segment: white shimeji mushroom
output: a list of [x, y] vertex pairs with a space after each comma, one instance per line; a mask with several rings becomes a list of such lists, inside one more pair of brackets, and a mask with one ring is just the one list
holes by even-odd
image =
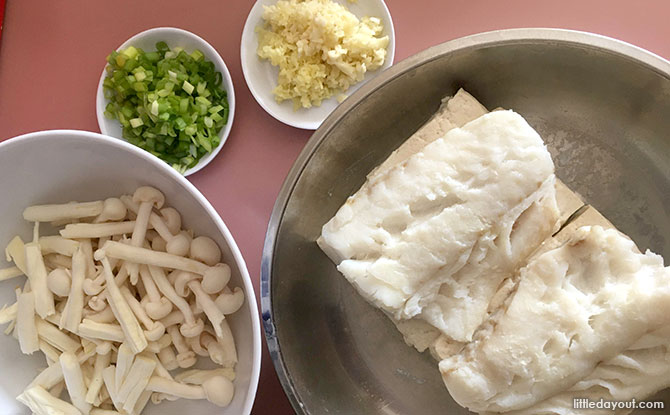
[[131, 368], [135, 358], [136, 354], [128, 344], [124, 342], [119, 347], [117, 352], [116, 359], [115, 383], [117, 387], [117, 392], [123, 383]]
[[0, 310], [0, 325], [9, 323], [15, 320], [17, 316], [18, 308], [18, 301], [10, 305], [4, 305]]
[[221, 292], [214, 301], [221, 312], [225, 315], [233, 314], [235, 312], [240, 309], [244, 302], [244, 293], [240, 287], [235, 287], [232, 291], [226, 287]]
[[211, 298], [203, 289], [200, 283], [197, 279], [193, 279], [188, 284], [188, 286], [195, 296], [196, 300], [213, 326], [217, 337], [223, 337], [223, 331], [221, 325], [225, 318], [224, 314], [219, 309], [216, 304]]
[[68, 298], [63, 311], [59, 327], [64, 328], [72, 332], [76, 332], [82, 318], [84, 303], [84, 297], [83, 286], [85, 278], [86, 262], [84, 251], [79, 247], [73, 254], [70, 290]]
[[87, 392], [85, 396], [85, 401], [90, 404], [94, 404], [104, 383], [102, 375], [102, 371], [110, 364], [111, 358], [111, 351], [103, 354], [98, 353], [95, 358], [94, 368], [94, 372], [90, 382], [89, 383]]
[[218, 406], [227, 406], [232, 399], [234, 391], [234, 387], [231, 381], [222, 376], [214, 376], [204, 381], [202, 385], [189, 385], [170, 380], [157, 376], [152, 376], [146, 388], [152, 391], [187, 399], [206, 399]]
[[102, 213], [104, 205], [103, 201], [94, 201], [96, 202], [73, 203], [30, 206], [23, 211], [23, 217], [26, 221], [33, 222], [45, 222], [70, 221], [74, 219], [79, 219], [98, 216]]
[[[145, 235], [149, 225], [149, 219], [152, 212], [153, 208], [160, 209], [163, 205], [165, 201], [164, 195], [157, 189], [149, 186], [141, 186], [133, 193], [133, 202], [138, 203], [137, 217], [135, 221], [135, 226], [132, 233], [131, 241], [131, 245], [138, 247], [142, 245], [145, 239]], [[128, 264], [131, 284], [138, 280], [138, 268], [137, 264]]]
[[148, 316], [155, 320], [159, 320], [165, 317], [172, 311], [173, 305], [168, 298], [161, 295], [146, 265], [141, 265], [139, 269], [141, 281], [146, 291], [148, 300], [143, 306]]
[[134, 352], [139, 354], [147, 345], [147, 341], [141, 328], [139, 323], [130, 309], [114, 280], [111, 268], [106, 257], [99, 258], [103, 265], [103, 271], [105, 276], [106, 284], [107, 299], [124, 332], [126, 339]]
[[148, 316], [138, 300], [131, 294], [128, 288], [124, 286], [120, 288], [121, 292], [126, 300], [126, 301], [137, 318], [146, 329], [144, 333], [148, 341], [156, 341], [161, 338], [165, 331], [163, 324], [158, 321], [154, 321]]
[[163, 348], [159, 351], [157, 355], [162, 365], [168, 370], [173, 370], [178, 368], [179, 366], [176, 355], [173, 350], [171, 346]]
[[204, 322], [200, 319], [196, 319], [195, 315], [193, 314], [189, 305], [186, 301], [175, 292], [173, 286], [170, 284], [161, 268], [150, 266], [148, 268], [151, 275], [158, 288], [182, 313], [184, 317], [184, 323], [180, 326], [179, 330], [184, 337], [193, 337], [199, 335], [202, 331], [204, 327]]
[[62, 352], [65, 351], [76, 352], [80, 347], [80, 343], [69, 336], [50, 323], [40, 318], [36, 318], [35, 321], [39, 337]]
[[86, 319], [85, 319], [78, 325], [77, 333], [82, 337], [93, 340], [103, 340], [115, 342], [123, 342], [125, 339], [125, 335], [121, 326], [117, 324], [101, 323]]
[[91, 408], [91, 404], [87, 403], [85, 399], [87, 391], [82, 372], [81, 366], [75, 354], [71, 352], [63, 352], [59, 359], [68, 393], [73, 405], [85, 415], [89, 413]]
[[6, 261], [12, 261], [23, 273], [27, 275], [27, 269], [25, 255], [25, 245], [23, 241], [19, 236], [15, 236], [8, 244], [5, 249]]
[[[149, 217], [149, 225], [156, 231], [160, 238], [155, 240], [157, 245], [155, 249], [152, 240], [152, 249], [160, 251], [164, 251], [174, 255], [183, 256], [187, 255], [189, 251], [191, 243], [191, 239], [189, 235], [183, 232], [180, 232], [181, 220], [180, 216], [176, 210], [172, 208], [162, 208], [160, 216], [152, 212]], [[139, 215], [139, 204], [134, 200], [124, 200], [128, 208]], [[156, 249], [157, 248], [163, 248], [165, 249]], [[164, 242], [164, 247], [162, 241]]]
[[176, 357], [179, 367], [184, 368], [188, 368], [193, 366], [196, 362], [196, 358], [195, 353], [191, 351], [181, 334], [179, 329], [175, 326], [171, 326], [167, 328], [167, 330], [169, 335], [171, 336], [173, 345], [174, 345], [177, 351], [177, 355]]
[[[13, 266], [0, 270], [0, 281], [24, 275], [28, 277], [22, 290], [17, 288], [17, 302], [0, 308], [0, 323], [10, 323], [5, 332], [19, 339], [22, 351], [39, 350], [45, 354], [47, 366], [19, 398], [39, 415], [53, 410], [63, 413], [100, 415], [139, 414], [149, 401], [174, 400], [180, 397], [207, 399], [218, 405], [228, 405], [233, 395], [234, 365], [237, 359], [234, 341], [225, 316], [240, 308], [245, 298], [240, 288], [227, 288], [232, 273], [229, 266], [219, 263], [222, 253], [213, 239], [181, 230], [181, 217], [175, 209], [163, 206], [162, 194], [155, 189], [146, 187], [136, 190], [134, 197], [124, 196], [96, 202], [33, 206], [25, 210], [26, 217], [35, 223], [32, 242], [25, 244], [18, 236], [11, 240], [5, 251], [8, 261], [14, 261]], [[213, 370], [193, 370], [180, 373], [176, 383], [169, 370], [192, 367], [197, 361], [196, 353], [225, 367]], [[50, 222], [55, 226], [65, 226], [57, 236], [39, 236], [39, 222]], [[64, 388], [68, 389], [72, 405], [56, 398]]]
[[42, 253], [45, 254], [56, 253], [67, 256], [72, 256], [76, 250], [79, 246], [79, 242], [71, 239], [65, 238], [61, 236], [41, 236], [38, 240]]
[[71, 281], [71, 277], [66, 269], [61, 268], [57, 268], [49, 272], [47, 276], [47, 286], [51, 292], [55, 295], [59, 297], [66, 297], [70, 292]]
[[39, 350], [39, 340], [37, 328], [35, 324], [35, 298], [33, 292], [24, 292], [19, 295], [16, 319], [16, 326], [21, 352], [25, 354], [31, 354], [38, 350]]
[[1, 269], [0, 270], [0, 282], [7, 280], [24, 275], [24, 272], [20, 270], [17, 266], [13, 266]]
[[136, 221], [125, 221], [123, 222], [91, 223], [78, 223], [66, 225], [64, 229], [60, 230], [61, 237], [66, 238], [75, 239], [112, 237], [118, 235], [131, 234], [136, 226]]
[[116, 317], [114, 316], [113, 312], [107, 304], [101, 311], [96, 312], [91, 309], [84, 309], [84, 316], [87, 320], [94, 321], [100, 323], [108, 323], [116, 321]]
[[71, 258], [63, 255], [53, 253], [55, 254], [50, 254], [44, 255], [43, 259], [45, 266], [51, 269], [60, 268], [71, 269], [72, 265]]
[[213, 266], [209, 266], [201, 262], [168, 253], [158, 252], [145, 248], [132, 246], [113, 241], [107, 241], [105, 245], [96, 252], [95, 256], [107, 256], [138, 264], [144, 264], [156, 267], [175, 269], [195, 273], [203, 276], [203, 284], [208, 286], [208, 293], [213, 294], [219, 292], [212, 289], [219, 287], [219, 290], [225, 286], [230, 278], [230, 267], [225, 264], [217, 264]]
[[181, 216], [177, 210], [171, 207], [167, 207], [160, 210], [161, 217], [171, 233], [176, 234], [180, 232], [181, 228]]
[[60, 415], [81, 415], [81, 411], [71, 404], [59, 399], [40, 386], [32, 386], [23, 391], [23, 393], [17, 396], [17, 400], [27, 406], [34, 414], [41, 415], [47, 415], [56, 413]]
[[29, 243], [25, 245], [25, 252], [26, 268], [28, 278], [35, 296], [35, 310], [40, 317], [44, 318], [55, 313], [55, 306], [53, 294], [48, 288], [47, 279], [47, 272], [41, 252], [39, 244], [35, 243]]
[[156, 362], [151, 358], [140, 355], [138, 355], [134, 360], [132, 365], [120, 386], [117, 382], [117, 399], [123, 403], [123, 409], [127, 412], [131, 412], [135, 406], [142, 393], [145, 389], [156, 366]]
[[126, 207], [120, 199], [112, 197], [114, 198], [108, 198], [103, 201], [103, 206], [102, 211], [93, 221], [93, 223], [107, 222], [109, 221], [113, 222], [122, 220], [125, 218], [127, 211]]
[[220, 262], [221, 258], [221, 252], [218, 246], [214, 240], [208, 237], [202, 236], [194, 238], [191, 242], [189, 257], [206, 264], [212, 266]]
[[230, 368], [219, 368], [215, 369], [192, 369], [183, 371], [176, 375], [174, 379], [175, 381], [183, 383], [199, 385], [203, 383], [208, 379], [217, 376], [223, 376], [231, 381], [235, 381], [235, 372]]

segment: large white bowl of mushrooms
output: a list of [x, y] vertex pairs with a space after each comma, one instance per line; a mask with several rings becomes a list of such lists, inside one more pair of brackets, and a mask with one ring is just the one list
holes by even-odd
[[5, 248], [6, 258], [0, 258], [0, 329], [7, 335], [0, 335], [0, 414], [51, 413], [105, 415], [115, 413], [138, 414], [247, 414], [251, 412], [260, 370], [260, 328], [254, 291], [247, 268], [230, 232], [209, 202], [189, 182], [158, 159], [122, 141], [93, 133], [63, 130], [32, 133], [0, 143], [0, 170], [4, 195], [0, 200], [0, 245]]

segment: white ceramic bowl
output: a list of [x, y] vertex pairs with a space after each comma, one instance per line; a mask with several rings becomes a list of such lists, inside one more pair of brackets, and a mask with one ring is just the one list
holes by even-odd
[[[286, 124], [303, 129], [314, 130], [318, 128], [325, 119], [339, 104], [335, 97], [323, 101], [320, 106], [307, 109], [303, 108], [294, 111], [292, 101], [286, 99], [281, 104], [277, 103], [272, 92], [276, 86], [279, 71], [277, 67], [272, 66], [269, 61], [260, 59], [257, 55], [258, 40], [254, 29], [262, 23], [263, 6], [275, 4], [278, 0], [257, 0], [249, 14], [243, 30], [240, 49], [242, 68], [246, 82], [252, 94], [260, 106], [273, 117]], [[395, 36], [393, 23], [388, 9], [383, 0], [358, 0], [355, 4], [345, 0], [333, 0], [344, 5], [354, 14], [360, 18], [367, 16], [380, 18], [384, 28], [383, 34], [389, 36], [389, 43], [387, 47], [387, 57], [382, 67], [374, 71], [367, 72], [363, 81], [350, 87], [344, 94], [350, 95], [366, 82], [374, 77], [393, 64], [395, 49]]]
[[[175, 207], [182, 214], [183, 224], [199, 235], [205, 235], [214, 239], [222, 249], [223, 261], [229, 264], [232, 270], [231, 286], [239, 286], [245, 291], [245, 305], [228, 319], [235, 338], [239, 361], [236, 368], [235, 396], [228, 408], [218, 408], [206, 401], [179, 400], [158, 405], [149, 404], [144, 414], [178, 415], [220, 414], [237, 415], [250, 413], [256, 392], [260, 368], [260, 327], [255, 294], [244, 260], [229, 230], [212, 206], [192, 184], [164, 162], [144, 151], [124, 141], [88, 132], [65, 130], [55, 130], [28, 134], [0, 143], [0, 177], [4, 177], [0, 190], [6, 197], [0, 198], [0, 247], [4, 247], [13, 236], [18, 234], [25, 240], [31, 240], [31, 225], [22, 219], [22, 210], [32, 204], [95, 200], [131, 192], [141, 184], [153, 185], [165, 194], [167, 205]], [[2, 333], [6, 326], [2, 325], [0, 334], [0, 414], [30, 414], [29, 410], [14, 399], [46, 364], [41, 351], [32, 356], [22, 355], [15, 339]], [[15, 302], [14, 287], [23, 284], [25, 277], [0, 282], [0, 306]], [[1, 254], [0, 269], [9, 266]]]
[[[224, 144], [232, 128], [235, 110], [235, 97], [232, 79], [224, 61], [216, 50], [202, 38], [186, 30], [170, 27], [160, 27], [144, 31], [133, 36], [118, 47], [117, 51], [130, 46], [139, 47], [146, 51], [154, 51], [156, 42], [163, 41], [171, 48], [180, 47], [189, 53], [198, 48], [204, 55], [206, 60], [213, 62], [217, 71], [222, 74], [222, 85], [227, 94], [227, 98], [229, 106], [229, 115], [227, 124], [219, 131], [220, 144], [209, 153], [202, 157], [196, 165], [185, 172], [184, 177], [192, 174], [203, 168], [217, 155]], [[105, 98], [103, 92], [103, 82], [106, 76], [104, 67], [99, 81], [96, 98], [96, 107], [97, 119], [100, 130], [103, 134], [122, 139], [122, 128], [118, 120], [105, 118], [104, 111], [108, 102]]]

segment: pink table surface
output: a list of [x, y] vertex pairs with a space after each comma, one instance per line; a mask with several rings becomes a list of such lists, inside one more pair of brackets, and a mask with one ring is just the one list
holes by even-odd
[[[80, 129], [99, 132], [95, 114], [95, 94], [98, 80], [107, 54], [133, 34], [156, 26], [176, 26], [192, 31], [208, 40], [221, 54], [232, 74], [238, 105], [231, 134], [218, 157], [205, 169], [189, 178], [210, 201], [230, 228], [245, 258], [258, 296], [262, 247], [273, 203], [286, 174], [312, 132], [285, 126], [265, 113], [252, 97], [242, 75], [239, 52], [242, 28], [253, 2], [248, 0], [137, 1], [125, 0], [106, 1], [72, 0], [64, 1], [8, 0], [0, 54], [0, 140], [33, 131], [62, 128]], [[395, 24], [396, 62], [435, 44], [473, 33], [512, 27], [556, 27], [589, 31], [618, 38], [645, 48], [666, 58], [670, 57], [670, 27], [667, 23], [670, 12], [670, 1], [569, 0], [557, 1], [533, 0], [491, 1], [475, 0], [387, 0]], [[263, 341], [263, 363], [254, 414], [289, 414], [293, 412], [282, 390]]]

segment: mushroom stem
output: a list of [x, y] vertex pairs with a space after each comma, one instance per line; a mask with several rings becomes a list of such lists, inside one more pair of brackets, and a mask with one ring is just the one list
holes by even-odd
[[[85, 271], [86, 278], [94, 278], [96, 274], [96, 269], [93, 256], [92, 244], [90, 239], [84, 238], [79, 239], [80, 246], [84, 252], [86, 259], [86, 273]], [[67, 268], [71, 268], [71, 263]]]
[[136, 225], [136, 221], [126, 221], [122, 222], [96, 223], [79, 223], [66, 225], [65, 228], [59, 231], [60, 235], [64, 238], [74, 239], [91, 238], [99, 238], [132, 233]]
[[115, 342], [122, 342], [125, 340], [125, 336], [122, 327], [116, 324], [102, 323], [97, 322], [86, 319], [84, 319], [78, 327], [78, 333], [83, 337], [91, 339], [97, 339]]
[[80, 410], [74, 406], [64, 401], [57, 398], [40, 386], [35, 385], [24, 390], [16, 399], [30, 408], [33, 413], [42, 413], [40, 408], [50, 408], [52, 412], [64, 415], [81, 415]]
[[102, 257], [101, 261], [103, 265], [103, 271], [105, 276], [107, 297], [108, 301], [124, 332], [126, 340], [135, 354], [140, 353], [147, 345], [147, 341], [141, 328], [138, 322], [124, 298], [115, 282], [109, 263], [106, 257]]
[[190, 350], [184, 339], [176, 326], [172, 326], [167, 328], [168, 334], [171, 336], [173, 344], [177, 350], [177, 360], [179, 367], [184, 368], [188, 368], [192, 366], [196, 363], [197, 359], [194, 352]]
[[144, 305], [145, 311], [149, 317], [155, 320], [160, 320], [169, 314], [172, 309], [172, 304], [166, 297], [162, 297], [146, 265], [141, 265], [139, 269], [140, 277], [147, 294], [148, 301]]
[[16, 325], [19, 343], [22, 354], [31, 354], [39, 349], [39, 341], [38, 332], [35, 323], [35, 300], [33, 292], [24, 292], [19, 295], [17, 303], [18, 305], [17, 310]]
[[72, 402], [72, 404], [84, 414], [88, 414], [91, 408], [90, 404], [86, 402], [85, 398], [87, 391], [84, 381], [81, 366], [76, 356], [71, 352], [63, 352], [59, 359], [68, 393]]
[[111, 352], [103, 354], [97, 354], [94, 365], [94, 371], [90, 384], [89, 382], [88, 390], [85, 396], [85, 401], [90, 404], [94, 404], [97, 398], [104, 381], [102, 377], [102, 372], [105, 367], [109, 366], [111, 359]]
[[109, 198], [105, 200], [104, 199], [102, 212], [92, 221], [95, 223], [110, 221], [118, 221], [123, 219], [126, 215], [127, 211], [125, 206], [122, 201], [118, 198]]
[[[132, 232], [131, 242], [131, 246], [139, 247], [143, 244], [149, 224], [149, 220], [153, 207], [160, 209], [164, 202], [164, 195], [158, 190], [149, 186], [141, 186], [134, 191], [133, 202], [138, 203], [137, 217], [135, 221], [135, 226]], [[138, 279], [138, 275], [139, 269], [137, 263], [128, 264], [130, 280], [133, 285]]]
[[35, 222], [50, 222], [77, 219], [98, 216], [103, 210], [104, 205], [102, 201], [96, 201], [92, 202], [59, 204], [39, 205], [30, 206], [23, 210], [23, 217], [26, 221]]
[[55, 347], [61, 351], [69, 351], [74, 352], [80, 348], [80, 343], [74, 340], [55, 326], [39, 318], [35, 318], [36, 325], [39, 337], [43, 340]]
[[175, 380], [182, 383], [199, 385], [204, 383], [206, 380], [215, 376], [222, 376], [234, 382], [235, 377], [235, 373], [233, 369], [229, 368], [218, 368], [216, 369], [211, 369], [207, 370], [201, 369], [192, 369], [183, 371], [175, 376]]
[[123, 409], [129, 413], [131, 413], [137, 401], [142, 393], [145, 389], [156, 366], [156, 363], [153, 359], [139, 355], [135, 359], [130, 370], [125, 378], [122, 385], [118, 386], [118, 390], [117, 399], [123, 403]]
[[48, 288], [47, 279], [47, 273], [41, 252], [39, 244], [35, 243], [30, 243], [25, 245], [25, 254], [28, 278], [35, 296], [35, 310], [42, 319], [55, 313], [55, 306], [53, 294]]
[[70, 292], [58, 326], [71, 332], [76, 333], [82, 318], [84, 303], [84, 297], [83, 286], [85, 278], [86, 261], [85, 254], [80, 246], [73, 255], [72, 266], [72, 278], [70, 288]]
[[110, 307], [107, 304], [101, 311], [97, 312], [90, 312], [88, 309], [84, 311], [89, 311], [89, 313], [85, 315], [86, 319], [100, 323], [109, 323], [115, 321], [115, 317]]
[[177, 361], [177, 358], [172, 348], [173, 347], [165, 347], [158, 352], [158, 357], [163, 366], [168, 370], [172, 370], [176, 369], [180, 366]]
[[185, 338], [185, 339], [188, 344], [190, 348], [196, 355], [204, 357], [208, 357], [209, 355], [208, 351], [204, 348], [202, 346], [200, 340], [200, 336], [195, 336], [197, 337]]
[[196, 297], [196, 301], [202, 308], [205, 314], [211, 323], [216, 333], [217, 337], [223, 337], [223, 332], [221, 326], [225, 318], [224, 314], [220, 311], [214, 302], [207, 293], [204, 292], [199, 281], [193, 280], [187, 284]]
[[187, 258], [162, 252], [156, 252], [149, 249], [139, 247], [135, 247], [113, 241], [107, 241], [103, 247], [96, 252], [96, 259], [101, 256], [106, 255], [110, 257], [118, 258], [130, 262], [165, 268], [177, 269], [203, 275], [210, 267], [200, 262]]
[[159, 290], [181, 311], [184, 316], [185, 322], [179, 329], [182, 334], [187, 337], [193, 337], [200, 334], [204, 326], [204, 322], [200, 319], [196, 319], [191, 310], [188, 303], [181, 297], [177, 295], [161, 268], [150, 266], [149, 269], [151, 275]]
[[79, 246], [79, 242], [59, 236], [41, 236], [38, 240], [41, 250], [43, 254], [56, 253], [67, 256], [72, 256], [76, 250]]
[[124, 286], [120, 288], [121, 292], [138, 320], [144, 325], [146, 329], [144, 333], [148, 341], [158, 341], [165, 332], [165, 327], [159, 322], [155, 322], [149, 318], [139, 302], [130, 292], [127, 287]]
[[0, 270], [0, 282], [20, 276], [25, 274], [18, 267], [14, 266], [6, 268]]
[[152, 376], [148, 382], [147, 389], [152, 391], [187, 399], [206, 399], [218, 406], [227, 406], [232, 399], [234, 390], [232, 383], [227, 379], [221, 376], [215, 376], [206, 380], [201, 386], [189, 385], [169, 380], [158, 376]]

